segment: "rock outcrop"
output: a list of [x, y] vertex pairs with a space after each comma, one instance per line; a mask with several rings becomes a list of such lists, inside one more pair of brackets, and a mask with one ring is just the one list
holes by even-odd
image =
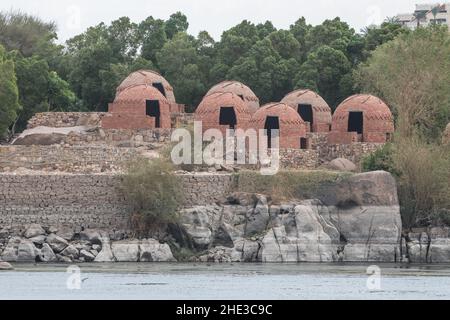
[[193, 260], [206, 261], [301, 262], [330, 262], [337, 261], [366, 262], [370, 261], [383, 262], [392, 262], [400, 260], [401, 221], [395, 179], [388, 173], [380, 171], [355, 175], [333, 184], [326, 185], [317, 192], [317, 199], [298, 201], [276, 205], [269, 205], [266, 196], [260, 195], [236, 194], [228, 198], [227, 203], [220, 206], [199, 206], [181, 211], [181, 227], [174, 232], [174, 236], [183, 246], [189, 246], [201, 253]]
[[[33, 224], [27, 227], [21, 236], [13, 236], [9, 238], [4, 249], [0, 251], [0, 261], [11, 262], [36, 262], [49, 263], [60, 262], [64, 263], [81, 262], [167, 262], [176, 261], [168, 244], [162, 243], [153, 239], [111, 241], [110, 236], [107, 232], [99, 230], [86, 230], [76, 233], [70, 229], [58, 227], [58, 228], [53, 227], [43, 228], [41, 225]], [[111, 237], [116, 239], [121, 237], [121, 232], [111, 232]], [[1, 238], [8, 237], [9, 231], [2, 229]]]

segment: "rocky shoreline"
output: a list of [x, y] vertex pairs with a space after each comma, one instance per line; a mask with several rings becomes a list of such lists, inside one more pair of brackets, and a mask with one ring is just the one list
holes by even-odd
[[[450, 229], [442, 228], [408, 232], [402, 231], [402, 227], [395, 180], [389, 173], [380, 171], [354, 175], [337, 183], [321, 186], [310, 200], [294, 200], [277, 203], [264, 195], [236, 192], [213, 204], [181, 209], [178, 223], [170, 225], [154, 239], [134, 239], [131, 233], [119, 230], [89, 229], [33, 224], [22, 226], [3, 226], [0, 230], [0, 261], [8, 262], [59, 263], [108, 262], [232, 262], [288, 263], [311, 262], [364, 262], [387, 263], [400, 262], [423, 263], [450, 263]], [[8, 269], [11, 265], [1, 264], [0, 268]]]
[[[66, 263], [99, 262], [166, 262], [175, 261], [169, 246], [153, 239], [111, 241], [110, 235], [106, 232], [99, 230], [87, 230], [78, 232], [65, 228], [58, 229], [54, 227], [44, 228], [40, 225], [34, 224], [28, 227], [21, 237], [17, 236], [10, 236], [0, 256], [0, 259], [7, 262], [34, 262], [53, 263], [57, 262]], [[8, 230], [3, 228], [2, 235], [8, 234]]]

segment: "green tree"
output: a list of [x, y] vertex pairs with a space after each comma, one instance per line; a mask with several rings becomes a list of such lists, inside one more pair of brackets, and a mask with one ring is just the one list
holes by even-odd
[[[326, 20], [320, 25], [311, 28], [305, 37], [306, 46], [309, 52], [316, 51], [320, 46], [326, 45], [345, 54], [351, 62], [358, 62], [363, 48], [364, 44], [360, 35], [356, 34], [354, 29], [350, 28], [348, 24], [340, 20], [340, 18], [336, 18], [332, 20]], [[358, 53], [358, 47], [360, 51]]]
[[188, 30], [189, 24], [187, 20], [187, 18], [184, 14], [180, 12], [176, 12], [176, 13], [171, 15], [169, 19], [165, 22], [165, 31], [168, 39], [172, 39], [177, 33], [181, 32], [185, 32]]
[[106, 111], [107, 105], [111, 100], [114, 95], [112, 91], [104, 91], [105, 87], [103, 86], [101, 74], [105, 70], [109, 70], [112, 65], [119, 62], [114, 58], [114, 54], [108, 43], [105, 40], [101, 39], [96, 43], [85, 47], [70, 53], [70, 64], [72, 68], [69, 74], [69, 81], [75, 93], [83, 102], [85, 108], [92, 111]]
[[367, 161], [368, 165], [384, 166], [396, 175], [402, 216], [404, 225], [408, 227], [417, 226], [430, 226], [433, 222], [433, 217], [450, 208], [449, 195], [450, 189], [450, 158], [448, 149], [440, 145], [440, 139], [443, 128], [450, 118], [450, 37], [447, 28], [432, 26], [405, 33], [377, 48], [367, 62], [361, 65], [355, 73], [355, 81], [362, 90], [380, 96], [392, 107], [396, 117], [396, 131], [393, 147], [388, 153], [380, 152]]
[[310, 31], [312, 27], [312, 26], [307, 24], [305, 18], [303, 17], [299, 19], [294, 23], [294, 24], [290, 26], [290, 31], [295, 38], [296, 38], [300, 45], [301, 55], [299, 61], [299, 62], [303, 62], [306, 58], [307, 53], [306, 40], [307, 35]]
[[233, 66], [237, 60], [238, 60], [248, 53], [248, 52], [256, 42], [260, 40], [258, 28], [254, 24], [246, 20], [228, 30], [223, 33], [221, 40], [217, 45], [218, 51], [218, 63], [222, 63], [229, 66]]
[[379, 26], [372, 26], [367, 28], [363, 30], [364, 40], [365, 38], [365, 54], [367, 55], [381, 45], [385, 43], [394, 40], [399, 34], [406, 33], [410, 30], [406, 28], [395, 22], [384, 22]]
[[20, 109], [18, 98], [18, 88], [16, 83], [16, 79], [14, 62], [10, 59], [8, 59], [4, 48], [0, 44], [0, 138], [4, 137], [8, 132], [9, 128], [15, 120]]
[[300, 44], [296, 38], [295, 38], [291, 32], [284, 30], [280, 30], [272, 33], [268, 36], [274, 48], [280, 56], [284, 59], [288, 59], [293, 58], [301, 62], [300, 48]]
[[439, 140], [443, 129], [450, 119], [450, 38], [447, 28], [436, 26], [428, 28], [420, 28], [415, 31], [402, 34], [392, 41], [388, 42], [376, 49], [366, 63], [361, 65], [355, 73], [356, 83], [361, 90], [372, 93], [381, 97], [390, 105], [397, 116], [397, 130], [403, 136], [410, 137], [419, 131], [421, 137], [427, 140]]
[[191, 106], [196, 106], [206, 90], [205, 85], [205, 78], [200, 71], [198, 66], [199, 62], [199, 58], [196, 46], [195, 39], [193, 39], [185, 33], [178, 33], [173, 39], [169, 40], [157, 54], [157, 59], [161, 72], [172, 85], [177, 95], [177, 100]]
[[269, 35], [277, 30], [270, 21], [266, 21], [265, 23], [261, 23], [257, 25], [256, 26], [257, 31], [259, 39], [263, 39]]
[[[324, 45], [309, 54], [307, 59], [300, 68], [297, 78], [296, 87], [301, 88], [308, 88], [316, 91], [323, 96], [326, 101], [334, 108], [346, 97], [341, 90], [344, 85], [347, 89], [349, 80], [347, 75], [351, 72], [351, 64], [343, 52], [326, 45]], [[342, 82], [344, 78], [346, 82]]]
[[19, 100], [22, 107], [17, 123], [17, 129], [20, 130], [25, 128], [28, 120], [37, 112], [62, 111], [74, 110], [75, 105], [77, 101], [76, 96], [70, 88], [69, 84], [58, 76], [56, 72], [51, 71], [46, 61], [35, 57], [23, 58], [19, 55], [15, 57], [16, 63], [17, 84], [19, 91]]
[[26, 57], [29, 57], [35, 54], [39, 54], [48, 50], [50, 46], [54, 46], [53, 42], [56, 38], [56, 25], [52, 22], [43, 22], [40, 18], [17, 11], [12, 11], [8, 12], [0, 12], [0, 43], [4, 46], [7, 51], [17, 50]]
[[115, 55], [120, 62], [128, 62], [132, 61], [136, 57], [137, 51], [139, 46], [138, 27], [135, 23], [132, 23], [128, 17], [122, 17], [117, 20], [111, 22], [107, 29], [106, 33], [107, 37], [107, 41]]
[[165, 29], [165, 22], [159, 19], [155, 19], [150, 16], [139, 24], [138, 31], [139, 40], [142, 45], [141, 54], [142, 57], [155, 63], [156, 63], [156, 54], [164, 45], [167, 41], [167, 37]]

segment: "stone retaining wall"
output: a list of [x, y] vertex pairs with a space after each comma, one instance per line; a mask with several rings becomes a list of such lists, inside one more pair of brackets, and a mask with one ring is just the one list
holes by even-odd
[[[2, 173], [0, 177], [0, 228], [35, 223], [46, 225], [59, 225], [86, 229], [95, 228], [100, 228], [108, 230], [125, 230], [128, 225], [128, 208], [124, 200], [124, 196], [120, 189], [120, 175], [110, 174], [48, 174], [42, 173], [24, 174]], [[204, 205], [213, 204], [227, 196], [231, 191], [234, 185], [234, 176], [225, 174], [207, 174], [203, 175], [181, 175], [182, 182], [185, 198], [185, 206]]]
[[281, 167], [284, 169], [315, 169], [320, 165], [319, 156], [319, 151], [310, 149], [305, 150], [297, 149], [280, 149], [280, 157]]
[[330, 145], [326, 148], [320, 150], [320, 154], [319, 156], [322, 163], [326, 162], [331, 161], [337, 158], [343, 158], [347, 159], [351, 161], [357, 165], [360, 165], [363, 158], [374, 152], [385, 144], [379, 143], [355, 143], [347, 145], [345, 144]]
[[0, 172], [7, 172], [16, 170], [20, 168], [31, 170], [48, 171], [58, 171], [80, 173], [111, 171], [116, 171], [121, 169], [125, 163], [135, 157], [139, 154], [138, 149], [132, 148], [117, 148], [105, 146], [76, 146], [66, 147], [59, 145], [53, 145], [51, 146], [0, 146]]
[[62, 128], [60, 127], [73, 127], [81, 125], [85, 125], [89, 120], [93, 121], [97, 123], [107, 113], [97, 112], [45, 112], [35, 114], [28, 122], [27, 128], [30, 129], [41, 126]]
[[66, 138], [64, 142], [69, 145], [73, 145], [73, 146], [90, 144], [99, 145], [105, 145], [123, 147], [133, 147], [148, 146], [148, 144], [157, 143], [169, 143], [170, 141], [172, 130], [170, 129], [137, 129], [133, 130], [127, 129], [107, 129], [99, 128], [87, 134], [70, 133]]

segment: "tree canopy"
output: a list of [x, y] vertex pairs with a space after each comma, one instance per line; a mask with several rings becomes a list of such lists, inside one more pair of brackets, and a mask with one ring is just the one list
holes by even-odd
[[20, 107], [18, 100], [18, 91], [14, 67], [14, 62], [6, 56], [6, 51], [0, 44], [0, 139], [7, 134], [9, 127], [16, 117]]
[[20, 105], [24, 108], [9, 123], [17, 122], [18, 128], [23, 129], [28, 119], [36, 112], [53, 110], [106, 111], [108, 103], [114, 99], [115, 89], [128, 74], [139, 69], [152, 69], [162, 74], [173, 85], [178, 102], [188, 105], [188, 110], [193, 111], [210, 87], [224, 80], [239, 80], [250, 86], [263, 103], [278, 101], [292, 90], [305, 87], [316, 90], [334, 108], [347, 96], [354, 92], [355, 81], [353, 71], [371, 55], [372, 51], [384, 43], [391, 41], [406, 31], [393, 22], [385, 22], [379, 27], [369, 27], [360, 34], [338, 18], [327, 20], [316, 26], [309, 25], [304, 18], [300, 18], [292, 24], [288, 30], [278, 29], [269, 21], [257, 24], [245, 20], [223, 32], [218, 42], [204, 30], [196, 36], [188, 35], [189, 21], [182, 12], [173, 13], [166, 21], [150, 16], [139, 22], [133, 22], [127, 17], [121, 17], [108, 24], [101, 23], [68, 40], [64, 45], [56, 44], [57, 35], [55, 24], [20, 12], [0, 13], [0, 42], [16, 66], [14, 74], [17, 79]]

